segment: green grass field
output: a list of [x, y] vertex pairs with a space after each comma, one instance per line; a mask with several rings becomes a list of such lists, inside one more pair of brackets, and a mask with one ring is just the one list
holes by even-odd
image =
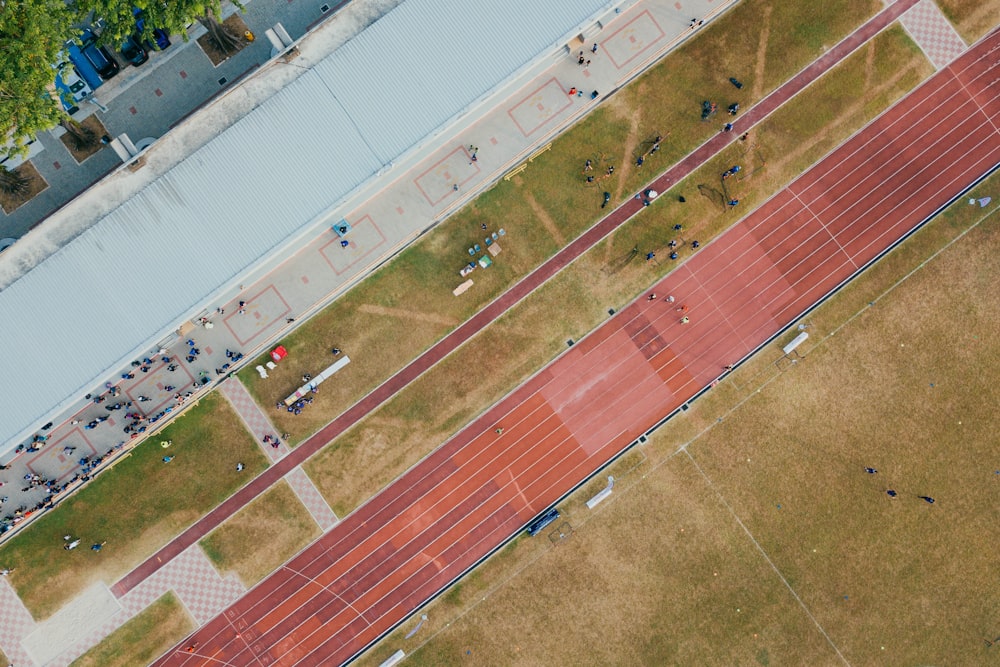
[[198, 543], [222, 574], [233, 570], [248, 588], [253, 586], [299, 551], [321, 533], [319, 527], [288, 484], [282, 480], [230, 518]]
[[[699, 106], [704, 99], [728, 100], [735, 95], [726, 72], [736, 74], [746, 83], [739, 100], [745, 107], [762, 97], [874, 13], [879, 5], [873, 0], [839, 0], [806, 6], [793, 0], [746, 0], [560, 136], [521, 176], [497, 184], [283, 341], [295, 363], [281, 364], [264, 383], [249, 365], [239, 376], [262, 406], [272, 406], [300, 383], [302, 372], [329, 364], [331, 339], [351, 357], [353, 362], [316, 396], [314, 405], [298, 416], [272, 409], [268, 414], [295, 443], [318, 429], [594, 223], [600, 216], [601, 191], [610, 190], [617, 202], [718, 131], [723, 121], [701, 123]], [[454, 266], [468, 260], [464, 250], [480, 236], [481, 223], [508, 230], [499, 261], [476, 280], [476, 289], [457, 300], [451, 293], [456, 281]], [[600, 173], [609, 163], [617, 166], [614, 178], [588, 187], [581, 173], [583, 162], [593, 158]], [[657, 133], [666, 137], [661, 151], [647, 161], [642, 171], [634, 167], [635, 158]]]
[[[661, 664], [923, 664], [984, 665], [995, 661], [999, 596], [993, 585], [1000, 560], [995, 512], [996, 463], [993, 415], [1000, 393], [991, 377], [1000, 369], [1000, 355], [991, 338], [1000, 321], [995, 257], [1000, 248], [1000, 206], [986, 212], [961, 200], [811, 315], [811, 346], [797, 365], [776, 367], [782, 340], [771, 346], [606, 471], [617, 478], [614, 495], [592, 512], [582, 503], [604, 484], [604, 473], [559, 506], [573, 534], [561, 542], [521, 537], [423, 611], [429, 620], [412, 640], [403, 637], [416, 623], [412, 618], [358, 663], [375, 665], [401, 647], [414, 665]], [[980, 185], [970, 197], [997, 193], [1000, 174]], [[932, 506], [916, 496], [934, 496]]]
[[[164, 429], [161, 434], [140, 446], [126, 459], [104, 473], [0, 548], [0, 562], [15, 571], [8, 578], [27, 607], [37, 619], [45, 618], [96, 580], [112, 583], [267, 467], [267, 459], [220, 394], [212, 393]], [[65, 534], [80, 538], [85, 543], [72, 552], [63, 550]], [[108, 541], [100, 553], [89, 550], [89, 544]], [[235, 471], [236, 462], [242, 461], [247, 468], [240, 474]], [[174, 444], [166, 450], [157, 443], [169, 440]], [[161, 460], [167, 453], [175, 458], [168, 464]]]
[[70, 667], [131, 667], [148, 664], [194, 629], [195, 623], [173, 593], [167, 593], [72, 663]]
[[[757, 130], [752, 148], [738, 143], [704, 166], [636, 218], [578, 260], [386, 404], [305, 464], [307, 471], [340, 517], [346, 514], [564, 349], [566, 340], [580, 338], [606, 319], [608, 307], [620, 308], [672, 268], [669, 264], [653, 265], [638, 258], [622, 263], [634, 245], [643, 249], [667, 246], [674, 222], [684, 222], [686, 238], [707, 241], [733, 222], [733, 213], [716, 209], [713, 201], [696, 195], [699, 182], [718, 186], [720, 173], [736, 162], [747, 165], [748, 175], [733, 185], [750, 208], [765, 199], [900, 96], [911, 89], [931, 72], [930, 66], [899, 26], [882, 34], [780, 110]], [[677, 204], [675, 194], [686, 191], [689, 203]], [[779, 156], [764, 165], [757, 155]]]

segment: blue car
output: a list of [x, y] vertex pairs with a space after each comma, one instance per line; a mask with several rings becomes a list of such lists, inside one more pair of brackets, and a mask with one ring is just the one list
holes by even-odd
[[[159, 28], [152, 28], [153, 41], [144, 40], [146, 45], [153, 50], [163, 50], [171, 45], [168, 34], [163, 30]], [[141, 9], [133, 8], [133, 14], [135, 18], [135, 23], [138, 35], [143, 35], [145, 28], [145, 20]]]
[[66, 43], [66, 52], [73, 67], [83, 80], [88, 84], [91, 89], [96, 89], [102, 85], [104, 81], [90, 62], [84, 55], [79, 46], [72, 42]]

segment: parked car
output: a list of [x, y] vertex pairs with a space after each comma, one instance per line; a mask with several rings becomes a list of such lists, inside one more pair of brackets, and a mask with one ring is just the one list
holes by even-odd
[[115, 76], [120, 70], [120, 67], [113, 57], [105, 47], [96, 44], [96, 37], [92, 31], [85, 29], [81, 35], [82, 45], [81, 51], [84, 57], [94, 68], [103, 80], [108, 80]]
[[82, 79], [74, 67], [64, 60], [57, 68], [55, 79], [55, 85], [60, 94], [60, 101], [68, 113], [73, 114], [78, 110], [77, 104], [93, 93], [92, 89], [86, 81]]
[[142, 46], [139, 39], [135, 36], [128, 36], [122, 44], [119, 51], [126, 61], [137, 67], [143, 64], [149, 59], [146, 51]]
[[[153, 40], [144, 40], [145, 45], [151, 50], [163, 50], [172, 45], [171, 44], [168, 33], [160, 28], [153, 28], [152, 31]], [[145, 19], [141, 10], [137, 8], [133, 8], [133, 14], [135, 18], [135, 23], [138, 35], [142, 36], [145, 30]]]
[[73, 42], [67, 42], [65, 51], [69, 60], [76, 72], [88, 85], [93, 91], [103, 85], [104, 81], [90, 62], [83, 54], [79, 46]]

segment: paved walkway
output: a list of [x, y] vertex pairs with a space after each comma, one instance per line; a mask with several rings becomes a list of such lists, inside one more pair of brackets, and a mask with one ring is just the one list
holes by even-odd
[[[174, 540], [112, 587], [116, 595], [125, 595], [176, 554], [180, 553], [350, 427], [355, 424], [528, 295], [542, 284], [644, 208], [641, 202], [631, 198], [533, 272], [346, 411]], [[813, 81], [857, 49], [892, 22], [917, 0], [899, 0], [858, 29], [738, 119], [736, 131], [717, 135], [679, 163], [669, 169], [651, 183], [662, 192], [683, 178], [735, 140], [741, 132], [748, 130]]]
[[[565, 94], [574, 87], [610, 92], [622, 86], [695, 32], [688, 27], [691, 16], [713, 17], [730, 4], [693, 0], [683, 3], [664, 0], [644, 0], [615, 18], [599, 37], [602, 47], [590, 66], [582, 69], [570, 53], [530, 71], [505, 104], [480, 111], [479, 117], [462, 120], [466, 125], [443, 137], [438, 150], [393, 167], [389, 185], [345, 204], [349, 246], [341, 247], [340, 239], [330, 228], [307, 240], [293, 254], [272, 258], [260, 271], [261, 277], [216, 303], [207, 304], [203, 314], [210, 326], [191, 323], [176, 339], [164, 342], [163, 352], [153, 349], [116, 374], [112, 397], [105, 386], [93, 389], [91, 398], [82, 398], [69, 413], [55, 417], [46, 442], [35, 452], [27, 442], [17, 454], [0, 460], [12, 468], [0, 474], [8, 500], [0, 505], [0, 524], [5, 516], [18, 521], [43, 507], [52, 489], [73, 490], [75, 479], [101, 459], [98, 468], [143, 439], [134, 432], [144, 428], [143, 436], [168, 422], [190, 398], [209, 390], [239, 364], [263, 351], [427, 229], [496, 181], [499, 177], [593, 108], [589, 95], [575, 98]], [[462, 248], [455, 248], [455, 284], [462, 282], [457, 271], [470, 260]], [[131, 422], [122, 416], [129, 411], [142, 412], [143, 418], [128, 435], [122, 429]], [[27, 475], [52, 482], [51, 487], [16, 483]], [[481, 147], [476, 162], [472, 162], [466, 148], [471, 144]], [[229, 351], [246, 355], [235, 364], [226, 356]], [[201, 352], [189, 361], [192, 348]], [[22, 516], [12, 516], [21, 507]]]
[[69, 633], [60, 633], [35, 622], [5, 578], [0, 578], [0, 647], [12, 662], [19, 667], [34, 665], [61, 667], [68, 665], [130, 619], [169, 591], [174, 592], [197, 626], [204, 624], [245, 593], [247, 589], [234, 574], [221, 576], [198, 545], [192, 545], [127, 594], [117, 599], [119, 610], [102, 622], [98, 620], [93, 627], [85, 628], [75, 627], [83, 636], [75, 638]]
[[[272, 463], [289, 454], [291, 450], [281, 441], [277, 448], [263, 441], [265, 437], [281, 439], [279, 433], [237, 377], [232, 377], [222, 383], [220, 389], [253, 435], [255, 439]], [[324, 532], [337, 523], [338, 519], [311, 480], [299, 466], [284, 475], [286, 481]]]
[[951, 23], [947, 19], [933, 0], [921, 0], [900, 17], [900, 22], [938, 70], [942, 69], [967, 50], [967, 46]]
[[[290, 454], [279, 458], [271, 468], [114, 586], [112, 591], [121, 601], [139, 589], [169, 562], [185, 553], [197, 540], [279, 479], [296, 471], [301, 462], [380, 404], [517, 302], [595, 243], [641, 210], [641, 203], [630, 200], [488, 307], [435, 346]], [[904, 0], [893, 5], [831, 50], [819, 60], [739, 119], [738, 130], [730, 135], [718, 135], [676, 166], [667, 171], [657, 182], [659, 187], [668, 187], [724, 147], [741, 132], [748, 129], [813, 80], [870, 38], [912, 4], [914, 0]], [[0, 640], [6, 650], [5, 635], [0, 627]], [[235, 396], [241, 388], [233, 387], [229, 393]]]

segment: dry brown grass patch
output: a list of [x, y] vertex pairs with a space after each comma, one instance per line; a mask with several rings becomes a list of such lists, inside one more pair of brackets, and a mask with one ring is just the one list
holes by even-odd
[[195, 624], [173, 592], [168, 592], [115, 631], [72, 663], [70, 667], [130, 667], [147, 664], [194, 629]]
[[968, 44], [976, 42], [1000, 23], [1000, 3], [995, 0], [939, 0], [937, 4], [945, 15], [955, 26], [959, 33]]
[[100, 140], [102, 136], [106, 135], [107, 131], [96, 115], [92, 115], [78, 124], [86, 131], [93, 133], [93, 141], [83, 146], [79, 146], [77, 142], [72, 135], [68, 132], [60, 136], [60, 140], [72, 156], [77, 163], [81, 163], [105, 147]]
[[9, 215], [22, 205], [32, 199], [47, 188], [48, 184], [32, 163], [28, 161], [10, 171], [28, 180], [26, 192], [18, 194], [11, 194], [0, 190], [0, 205], [5, 213]]
[[199, 542], [208, 556], [221, 572], [235, 571], [247, 588], [253, 586], [322, 533], [315, 521], [287, 483], [282, 480], [248, 505]]

